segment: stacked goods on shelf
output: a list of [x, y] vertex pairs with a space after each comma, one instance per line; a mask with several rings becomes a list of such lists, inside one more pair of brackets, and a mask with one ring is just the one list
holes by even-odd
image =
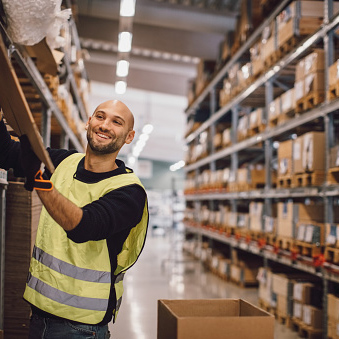
[[281, 95], [281, 111], [278, 120], [278, 124], [281, 124], [293, 118], [295, 115], [296, 102], [295, 97], [295, 88], [290, 88], [292, 89], [288, 90]]
[[231, 56], [231, 52], [232, 46], [234, 42], [234, 32], [231, 31], [226, 33], [224, 38], [220, 45], [220, 49], [219, 64], [218, 68], [220, 68], [228, 61]]
[[[301, 254], [305, 254], [311, 258], [313, 253], [318, 251], [319, 246], [323, 245], [324, 239], [321, 238], [319, 232], [324, 232], [324, 226], [323, 222], [324, 218], [324, 208], [323, 204], [310, 203], [309, 205], [298, 203], [294, 203], [291, 199], [283, 202], [278, 202], [277, 229], [277, 246], [280, 248], [285, 250], [296, 251]], [[305, 234], [300, 231], [300, 241], [295, 236], [299, 234], [299, 227], [304, 228], [305, 230], [305, 225], [310, 226], [306, 239]]]
[[279, 117], [281, 113], [281, 97], [279, 96], [270, 103], [268, 109], [268, 126], [270, 127], [276, 127], [279, 121]]
[[336, 60], [329, 68], [329, 77], [328, 82], [329, 80], [329, 91], [328, 95], [330, 100], [337, 98], [339, 95], [339, 60]]
[[231, 281], [243, 287], [252, 287], [258, 285], [257, 277], [259, 269], [262, 265], [261, 261], [256, 257], [248, 255], [246, 257], [236, 250], [232, 250], [231, 255], [232, 262], [230, 268], [230, 281]]
[[249, 116], [246, 114], [239, 118], [237, 130], [237, 141], [239, 142], [246, 139], [248, 137], [249, 125]]
[[320, 49], [316, 49], [304, 58], [300, 60], [296, 67], [295, 84], [295, 89], [296, 111], [300, 113], [310, 109], [316, 106], [324, 101], [325, 95], [324, 89], [325, 84], [324, 79], [324, 50]]
[[40, 212], [42, 205], [35, 191], [31, 192], [24, 189], [23, 183], [15, 182], [9, 182], [6, 197], [6, 225], [5, 268], [5, 292], [4, 327], [7, 339], [27, 338], [30, 314], [31, 312], [30, 307], [23, 299], [23, 294], [27, 277], [28, 270], [36, 234]]
[[278, 48], [277, 53], [281, 56], [285, 55], [288, 52], [304, 37], [314, 33], [321, 25], [323, 21], [324, 5], [324, 1], [294, 1], [285, 8], [276, 18], [277, 24], [277, 46]]
[[214, 74], [216, 65], [216, 61], [214, 60], [200, 60], [197, 67], [197, 75], [195, 83], [195, 95], [198, 96], [208, 84], [212, 78], [213, 74]]
[[248, 135], [251, 137], [262, 132], [264, 130], [266, 126], [264, 122], [264, 109], [262, 108], [258, 108], [256, 109], [250, 113], [249, 118], [249, 126]]
[[273, 314], [275, 313], [276, 303], [275, 297], [273, 294], [272, 286], [273, 278], [273, 273], [270, 268], [260, 267], [258, 271], [257, 279], [258, 281], [258, 298], [260, 307], [264, 309]]
[[332, 223], [326, 223], [325, 226], [326, 230], [325, 237], [325, 249], [324, 258], [326, 262], [331, 264], [338, 265], [339, 265], [339, 210], [338, 205], [334, 205], [333, 208], [334, 210]]
[[293, 158], [294, 186], [298, 187], [315, 186], [321, 186], [325, 180], [325, 137], [326, 137], [324, 132], [309, 132], [300, 136], [294, 141], [293, 148]]
[[293, 298], [292, 325], [291, 323], [293, 329], [298, 330], [298, 334], [301, 336], [307, 335], [307, 337], [314, 337], [318, 336], [321, 337], [323, 326], [323, 321], [322, 298], [321, 300], [322, 292], [315, 281], [310, 282], [310, 278], [306, 279], [298, 279], [293, 282]]
[[338, 339], [339, 337], [339, 297], [336, 295], [332, 294], [328, 294], [327, 297], [327, 316], [328, 314], [327, 321], [327, 334], [328, 338], [334, 339]]
[[260, 0], [241, 0], [240, 14], [238, 18], [235, 31], [234, 43], [232, 47], [232, 54], [233, 56], [243, 43], [248, 39], [250, 35], [259, 25], [263, 19], [260, 6]]
[[289, 140], [280, 142], [279, 147], [277, 153], [278, 161], [277, 184], [277, 188], [282, 188], [293, 187], [294, 183], [293, 168], [293, 140]]

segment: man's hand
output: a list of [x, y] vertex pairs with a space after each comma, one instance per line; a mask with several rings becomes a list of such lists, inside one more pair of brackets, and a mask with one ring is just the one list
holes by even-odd
[[34, 188], [38, 190], [51, 190], [53, 186], [51, 181], [44, 179], [42, 172], [40, 169], [41, 165], [41, 162], [32, 149], [29, 141], [27, 135], [23, 135], [18, 139], [20, 139], [21, 151], [21, 166], [24, 171], [26, 179], [24, 186], [27, 191], [33, 191]]

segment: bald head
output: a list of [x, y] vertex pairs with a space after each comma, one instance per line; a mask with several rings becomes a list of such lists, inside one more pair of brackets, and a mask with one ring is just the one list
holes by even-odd
[[93, 114], [94, 114], [99, 111], [105, 111], [119, 116], [124, 120], [129, 131], [133, 130], [134, 126], [134, 117], [132, 113], [128, 107], [122, 102], [118, 100], [110, 100], [102, 103], [96, 108]]

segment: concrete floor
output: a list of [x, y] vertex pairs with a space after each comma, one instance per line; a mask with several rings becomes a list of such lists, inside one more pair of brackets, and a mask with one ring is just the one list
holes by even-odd
[[[226, 282], [203, 268], [199, 262], [182, 253], [181, 248], [182, 244], [180, 235], [158, 236], [152, 237], [149, 233], [144, 250], [138, 261], [125, 276], [124, 281], [125, 290], [121, 307], [116, 324], [110, 324], [111, 339], [157, 339], [157, 299], [192, 299], [225, 298], [242, 298], [258, 306], [257, 288], [241, 288], [232, 283]], [[299, 338], [296, 333], [276, 321], [275, 330], [275, 339], [294, 339]]]

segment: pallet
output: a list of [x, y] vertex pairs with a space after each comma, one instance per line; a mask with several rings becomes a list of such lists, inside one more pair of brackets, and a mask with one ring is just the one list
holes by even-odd
[[339, 81], [338, 81], [334, 84], [329, 86], [329, 99], [331, 100], [335, 99], [339, 97]]
[[283, 43], [282, 45], [278, 46], [277, 53], [278, 59], [282, 59], [282, 58], [296, 47], [302, 39], [301, 38], [301, 37], [296, 36], [292, 36], [292, 37]]
[[324, 254], [326, 262], [329, 262], [335, 264], [339, 264], [339, 248], [331, 247], [327, 247], [329, 246], [325, 247], [325, 251]]
[[248, 131], [249, 138], [250, 137], [257, 135], [261, 133], [266, 130], [266, 126], [265, 124], [261, 124], [261, 125], [254, 127], [250, 128]]
[[323, 253], [323, 246], [317, 246], [316, 244], [312, 244], [296, 240], [293, 247], [295, 252], [297, 253], [311, 258], [316, 257]]
[[282, 324], [289, 328], [291, 327], [291, 317], [285, 314], [286, 315], [280, 314], [278, 311], [275, 316], [276, 320], [281, 324]]
[[339, 167], [334, 167], [336, 168], [330, 168], [328, 171], [328, 173], [327, 180], [329, 184], [338, 184], [339, 182]]
[[321, 91], [315, 91], [310, 93], [304, 97], [298, 100], [297, 100], [295, 109], [296, 113], [302, 113], [316, 107], [317, 106], [323, 102], [324, 102], [325, 98], [325, 92]]
[[295, 187], [300, 187], [317, 186], [321, 186], [325, 181], [325, 172], [323, 171], [313, 171], [315, 172], [305, 173], [295, 174], [294, 188]]
[[265, 311], [273, 315], [276, 315], [276, 309], [273, 307], [269, 305], [268, 304], [267, 302], [261, 299], [259, 299], [259, 307]]
[[277, 178], [277, 188], [289, 188], [294, 187], [295, 183], [295, 177], [291, 175], [285, 175], [287, 176], [282, 176]]
[[277, 237], [275, 234], [266, 233], [265, 232], [264, 237], [266, 241], [266, 244], [273, 246], [275, 246], [276, 245]]
[[294, 242], [296, 241], [292, 238], [288, 237], [277, 236], [276, 241], [276, 245], [279, 249], [292, 251], [294, 247]]
[[299, 336], [303, 338], [314, 339], [321, 339], [322, 337], [323, 331], [320, 329], [316, 329], [309, 326], [304, 323], [299, 319], [292, 317], [291, 322], [291, 329], [297, 332]]

